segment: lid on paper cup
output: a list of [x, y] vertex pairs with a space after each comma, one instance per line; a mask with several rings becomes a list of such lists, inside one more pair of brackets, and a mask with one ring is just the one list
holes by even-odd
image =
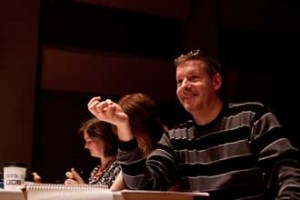
[[8, 162], [4, 164], [4, 167], [21, 167], [26, 168], [26, 164], [25, 163], [17, 162]]

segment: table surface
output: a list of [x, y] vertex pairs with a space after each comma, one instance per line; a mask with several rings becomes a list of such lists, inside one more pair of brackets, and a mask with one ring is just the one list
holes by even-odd
[[[195, 193], [191, 192], [183, 192], [161, 191], [145, 191], [141, 190], [137, 191], [131, 190], [122, 190], [124, 191], [120, 191], [112, 192], [113, 200], [147, 200], [151, 199], [160, 200], [194, 200], [195, 197], [198, 197], [195, 199], [209, 199], [206, 197], [210, 196], [206, 193], [196, 192]], [[0, 189], [0, 200], [26, 200], [24, 193], [20, 190], [21, 191], [10, 191], [2, 189]], [[53, 199], [48, 195], [52, 193], [51, 192], [47, 195], [43, 195], [47, 197], [45, 199]], [[103, 197], [99, 196], [99, 199], [103, 199]], [[75, 197], [74, 195], [74, 199], [79, 199]], [[72, 194], [71, 196], [68, 197], [72, 197]]]
[[25, 197], [24, 197], [22, 192], [20, 191], [9, 191], [2, 189], [0, 189], [0, 199], [3, 200], [25, 200]]

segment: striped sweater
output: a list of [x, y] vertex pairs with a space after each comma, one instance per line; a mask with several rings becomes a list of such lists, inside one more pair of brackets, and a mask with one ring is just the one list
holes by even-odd
[[178, 178], [183, 186], [182, 191], [208, 191], [214, 199], [300, 199], [300, 174], [298, 149], [294, 148], [286, 137], [282, 127], [272, 112], [261, 103], [251, 102], [239, 104], [225, 104], [218, 117], [205, 126], [200, 126], [191, 121], [171, 130], [164, 134], [158, 144], [157, 148], [146, 159], [134, 140], [122, 143], [119, 147], [118, 159], [121, 164], [126, 185], [129, 189], [162, 190], [167, 190]]

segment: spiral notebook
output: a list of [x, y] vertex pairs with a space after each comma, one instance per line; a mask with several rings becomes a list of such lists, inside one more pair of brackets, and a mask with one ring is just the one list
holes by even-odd
[[70, 185], [59, 184], [45, 183], [32, 183], [34, 184], [29, 184], [24, 187], [23, 192], [26, 199], [27, 200], [84, 200], [113, 200], [113, 193], [106, 187], [99, 185], [90, 185], [86, 184]]

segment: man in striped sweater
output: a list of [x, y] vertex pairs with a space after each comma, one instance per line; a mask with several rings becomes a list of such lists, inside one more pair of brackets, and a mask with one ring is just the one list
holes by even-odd
[[156, 149], [146, 158], [138, 147], [136, 141], [131, 132], [127, 116], [117, 104], [108, 99], [103, 101], [96, 97], [92, 98], [88, 104], [89, 111], [100, 120], [108, 121], [117, 127], [120, 142], [119, 147], [118, 159], [121, 164], [125, 183], [129, 189], [158, 190], [168, 190], [174, 183], [179, 182], [181, 191], [204, 191], [210, 193], [211, 199], [300, 199], [300, 171], [298, 150], [292, 146], [276, 117], [267, 107], [260, 103], [250, 102], [235, 104], [227, 103], [222, 94], [222, 77], [219, 63], [198, 50], [194, 50], [175, 59], [177, 88], [177, 96], [186, 111], [192, 115], [193, 119], [169, 131], [163, 135]]

